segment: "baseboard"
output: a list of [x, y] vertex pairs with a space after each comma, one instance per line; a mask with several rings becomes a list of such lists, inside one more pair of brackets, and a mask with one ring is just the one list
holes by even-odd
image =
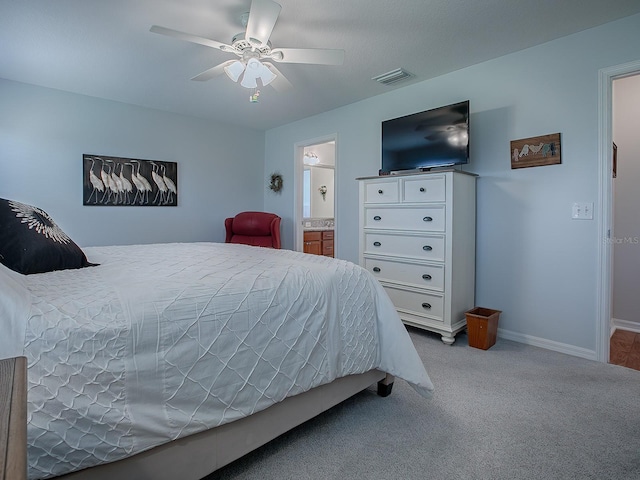
[[498, 328], [497, 336], [501, 338], [554, 351], [590, 360], [597, 361], [597, 356], [595, 351], [545, 339]]
[[613, 318], [611, 319], [612, 333], [616, 329], [627, 330], [636, 333], [640, 333], [640, 323], [630, 321]]

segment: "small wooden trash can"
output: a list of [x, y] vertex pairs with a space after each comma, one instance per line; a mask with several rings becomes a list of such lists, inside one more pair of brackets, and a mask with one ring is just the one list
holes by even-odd
[[472, 347], [486, 350], [495, 344], [496, 340], [499, 316], [502, 311], [480, 307], [476, 307], [466, 312], [465, 312], [467, 324], [468, 344]]

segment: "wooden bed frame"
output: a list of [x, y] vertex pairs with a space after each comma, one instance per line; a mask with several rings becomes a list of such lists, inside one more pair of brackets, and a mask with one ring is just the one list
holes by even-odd
[[0, 480], [22, 480], [26, 478], [27, 415], [26, 360], [25, 356], [0, 360]]
[[204, 432], [185, 437], [118, 461], [67, 474], [56, 478], [68, 480], [111, 480], [115, 478], [128, 478], [162, 480], [199, 480], [248, 453], [376, 383], [378, 394], [384, 397], [391, 393], [394, 377], [378, 370], [372, 370], [365, 373], [344, 377], [283, 401], [255, 414]]

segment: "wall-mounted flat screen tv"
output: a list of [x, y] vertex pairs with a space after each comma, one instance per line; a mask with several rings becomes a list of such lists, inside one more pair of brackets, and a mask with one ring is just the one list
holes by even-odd
[[469, 162], [469, 100], [458, 103], [397, 118], [388, 120], [382, 122], [382, 164], [381, 173], [391, 173], [407, 170], [424, 170], [436, 167], [451, 166], [465, 164]]

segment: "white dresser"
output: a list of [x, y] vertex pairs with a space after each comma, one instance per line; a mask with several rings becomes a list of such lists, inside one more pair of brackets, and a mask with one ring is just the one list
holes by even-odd
[[440, 172], [359, 178], [360, 212], [360, 264], [372, 273], [385, 288], [404, 323], [441, 334], [443, 343], [452, 344], [457, 333], [466, 327], [465, 312], [474, 307], [475, 275], [476, 175], [455, 171], [440, 171]]

